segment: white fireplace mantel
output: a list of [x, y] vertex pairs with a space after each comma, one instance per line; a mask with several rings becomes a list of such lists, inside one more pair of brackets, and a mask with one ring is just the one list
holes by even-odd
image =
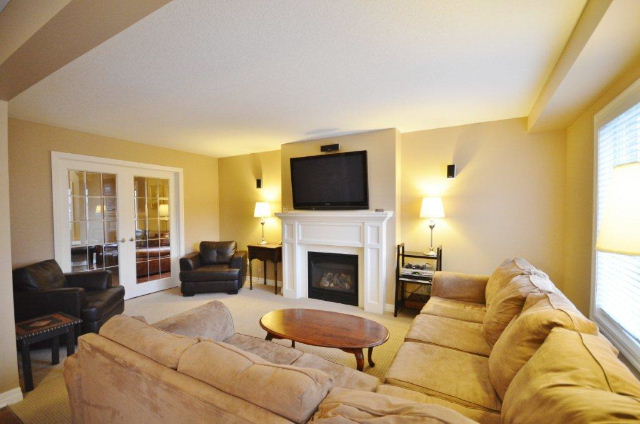
[[308, 283], [307, 252], [312, 251], [354, 254], [359, 255], [359, 306], [368, 312], [383, 313], [385, 305], [387, 268], [387, 223], [394, 213], [390, 211], [377, 212], [373, 211], [294, 211], [275, 214], [282, 220], [283, 252], [283, 296], [290, 298], [308, 298]]

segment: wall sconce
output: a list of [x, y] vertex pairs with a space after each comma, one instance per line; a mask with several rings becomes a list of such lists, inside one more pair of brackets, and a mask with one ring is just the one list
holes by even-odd
[[448, 165], [447, 166], [447, 178], [455, 178], [456, 174], [456, 165], [454, 164], [450, 164]]

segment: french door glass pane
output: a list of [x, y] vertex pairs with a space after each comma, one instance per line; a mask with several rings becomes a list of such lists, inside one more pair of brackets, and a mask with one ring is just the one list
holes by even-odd
[[119, 285], [117, 230], [116, 174], [90, 172], [71, 169], [68, 173], [68, 218], [70, 226], [72, 272], [79, 272], [100, 269], [106, 269], [111, 271], [114, 285]]
[[135, 212], [136, 240], [136, 266], [137, 282], [142, 283], [171, 276], [171, 254], [169, 212], [169, 179], [164, 179], [141, 177], [134, 177]]

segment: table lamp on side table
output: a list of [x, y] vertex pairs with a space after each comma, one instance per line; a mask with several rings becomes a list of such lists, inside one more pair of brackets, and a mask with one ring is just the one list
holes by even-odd
[[264, 235], [264, 227], [266, 218], [271, 217], [271, 210], [269, 202], [256, 202], [254, 213], [254, 217], [261, 218], [262, 234], [260, 244], [267, 244]]
[[435, 218], [443, 218], [445, 217], [443, 205], [441, 197], [425, 197], [422, 201], [421, 209], [420, 214], [420, 218], [429, 218], [430, 238], [430, 246], [428, 254], [431, 255], [437, 255], [433, 245], [433, 230], [435, 226]]

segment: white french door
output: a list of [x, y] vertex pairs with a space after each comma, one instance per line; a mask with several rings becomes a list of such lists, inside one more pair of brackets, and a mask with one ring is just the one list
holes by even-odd
[[52, 177], [54, 225], [55, 258], [65, 272], [81, 272], [104, 268], [112, 272], [114, 283], [125, 287], [125, 298], [131, 298], [176, 286], [178, 282], [179, 258], [184, 251], [182, 209], [182, 169], [173, 168], [64, 153], [52, 152]]

